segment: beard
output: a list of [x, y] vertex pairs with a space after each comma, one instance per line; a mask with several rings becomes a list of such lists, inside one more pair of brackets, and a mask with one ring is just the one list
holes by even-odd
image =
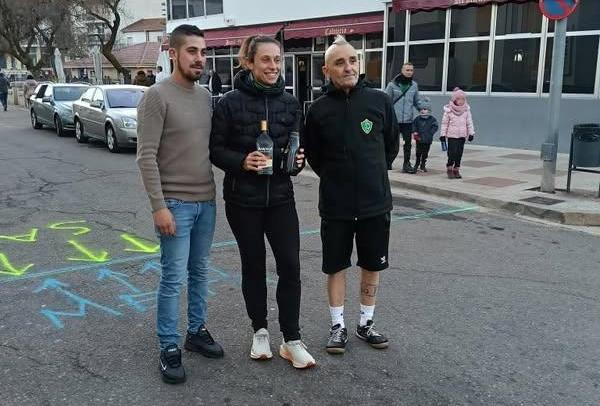
[[[201, 77], [203, 73], [204, 69], [204, 64], [199, 64], [190, 66], [190, 70], [188, 71], [184, 70], [182, 66], [182, 64], [178, 58], [177, 63], [177, 69], [182, 76], [192, 82], [198, 81]], [[198, 68], [202, 71], [196, 74], [191, 71], [192, 68]]]

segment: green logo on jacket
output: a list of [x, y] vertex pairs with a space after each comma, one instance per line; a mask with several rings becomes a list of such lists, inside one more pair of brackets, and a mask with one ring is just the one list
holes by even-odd
[[364, 133], [368, 135], [372, 131], [373, 127], [373, 122], [367, 119], [365, 119], [365, 120], [361, 122], [361, 127]]

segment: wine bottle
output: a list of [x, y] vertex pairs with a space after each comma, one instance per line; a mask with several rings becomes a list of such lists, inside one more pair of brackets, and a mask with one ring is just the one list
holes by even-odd
[[273, 175], [273, 152], [274, 144], [271, 138], [268, 133], [268, 126], [266, 120], [261, 120], [260, 127], [261, 127], [261, 131], [257, 139], [256, 144], [257, 151], [263, 154], [267, 159], [266, 165], [260, 168], [258, 172], [259, 175]]

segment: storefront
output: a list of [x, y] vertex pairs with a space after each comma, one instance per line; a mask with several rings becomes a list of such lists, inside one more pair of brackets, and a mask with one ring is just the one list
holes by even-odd
[[349, 42], [353, 44], [358, 51], [362, 71], [377, 86], [383, 86], [383, 35], [384, 13], [371, 13], [358, 15], [289, 22], [256, 26], [229, 28], [205, 31], [205, 37], [209, 48], [205, 73], [200, 84], [208, 84], [209, 72], [213, 69], [219, 76], [223, 85], [223, 92], [233, 89], [232, 79], [238, 71], [237, 55], [243, 39], [250, 35], [262, 34], [283, 39], [284, 49], [284, 58], [283, 71], [286, 83], [286, 90], [296, 96], [301, 103], [312, 101], [320, 95], [324, 79], [322, 72], [325, 51], [336, 35], [344, 35]]

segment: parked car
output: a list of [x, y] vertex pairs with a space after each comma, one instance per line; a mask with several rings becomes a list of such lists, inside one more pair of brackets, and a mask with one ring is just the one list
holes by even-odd
[[89, 88], [89, 85], [77, 84], [69, 84], [43, 83], [38, 85], [34, 93], [30, 98], [30, 115], [33, 128], [40, 129], [46, 126], [56, 129], [56, 134], [60, 137], [65, 136], [68, 131], [74, 131], [74, 124], [72, 108], [73, 102], [79, 99], [84, 92]]
[[119, 152], [124, 148], [133, 148], [137, 146], [137, 107], [142, 97], [146, 87], [130, 85], [101, 85], [90, 87], [73, 105], [75, 129], [75, 138], [80, 143], [86, 142], [91, 138], [105, 142], [110, 152]]

